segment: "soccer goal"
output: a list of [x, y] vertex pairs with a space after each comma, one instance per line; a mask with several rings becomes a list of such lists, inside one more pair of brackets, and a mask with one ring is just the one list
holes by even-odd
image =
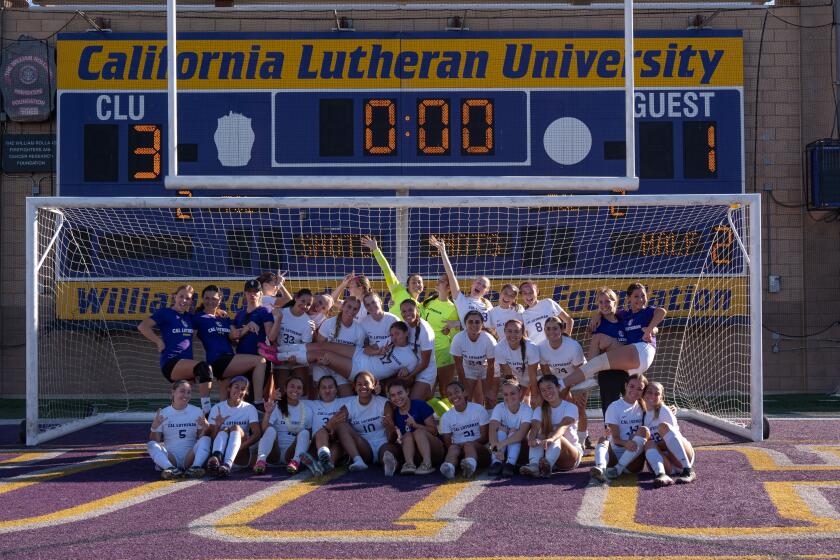
[[[361, 236], [374, 236], [402, 280], [410, 273], [422, 273], [428, 290], [443, 271], [439, 255], [427, 242], [431, 234], [443, 239], [463, 287], [480, 274], [492, 278], [492, 300], [505, 283], [535, 279], [542, 298], [555, 298], [576, 320], [574, 338], [587, 347], [586, 325], [595, 308], [595, 289], [605, 285], [616, 291], [623, 306], [627, 284], [638, 280], [647, 286], [652, 303], [669, 311], [658, 335], [658, 353], [648, 376], [664, 384], [670, 399], [688, 415], [755, 440], [762, 439], [762, 395], [759, 196], [580, 196], [557, 197], [231, 198], [31, 198], [27, 200], [27, 444], [38, 443], [104, 420], [146, 417], [168, 399], [168, 385], [159, 370], [157, 350], [135, 331], [138, 322], [169, 303], [177, 285], [192, 284], [198, 297], [205, 286], [216, 283], [223, 295], [222, 307], [232, 314], [243, 306], [243, 282], [263, 271], [285, 271], [291, 291], [307, 286], [315, 292], [329, 292], [348, 274], [366, 274], [383, 297], [388, 295], [377, 263], [361, 244]], [[204, 353], [195, 340], [197, 359]]]

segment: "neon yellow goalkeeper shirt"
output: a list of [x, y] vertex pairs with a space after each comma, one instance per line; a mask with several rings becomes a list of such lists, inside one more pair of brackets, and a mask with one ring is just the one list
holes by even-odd
[[383, 273], [392, 301], [388, 311], [396, 316], [401, 318], [400, 305], [404, 300], [412, 299], [419, 304], [419, 302], [411, 296], [407, 290], [399, 281], [381, 250], [378, 247], [373, 254]]

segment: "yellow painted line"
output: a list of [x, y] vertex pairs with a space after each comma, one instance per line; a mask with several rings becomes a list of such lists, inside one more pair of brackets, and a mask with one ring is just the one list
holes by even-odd
[[23, 463], [33, 463], [52, 458], [62, 455], [65, 452], [57, 452], [40, 451], [36, 452], [25, 452], [10, 458], [0, 460], [0, 465], [13, 465]]
[[139, 450], [121, 450], [114, 452], [109, 452], [96, 458], [74, 465], [53, 467], [8, 478], [0, 479], [0, 495], [36, 484], [111, 465], [144, 457], [146, 452]]
[[221, 533], [240, 539], [293, 539], [297, 538], [318, 539], [352, 538], [356, 539], [373, 538], [385, 538], [396, 535], [408, 537], [431, 537], [437, 534], [447, 525], [447, 521], [435, 519], [435, 515], [467, 487], [470, 481], [452, 482], [440, 485], [393, 522], [394, 525], [414, 528], [399, 531], [391, 530], [361, 530], [357, 529], [339, 530], [275, 530], [267, 531], [248, 526], [248, 524], [273, 511], [316, 490], [325, 483], [341, 475], [344, 471], [336, 471], [317, 480], [309, 479], [286, 488], [227, 516], [219, 519], [214, 528]]
[[[749, 462], [754, 471], [783, 471], [787, 472], [796, 471], [840, 471], [840, 465], [798, 464], [780, 465], [774, 456], [772, 450], [750, 447], [726, 446], [707, 448], [700, 450], [705, 452], [716, 451], [733, 451], [743, 454]], [[840, 446], [818, 446], [819, 450], [826, 451], [836, 454], [840, 457]]]
[[774, 535], [784, 539], [784, 535], [807, 534], [812, 535], [816, 538], [822, 533], [840, 533], [840, 520], [815, 516], [796, 490], [796, 486], [812, 486], [840, 488], [840, 481], [820, 482], [764, 482], [765, 490], [782, 518], [807, 524], [796, 526], [721, 527], [680, 527], [643, 524], [635, 521], [640, 491], [637, 484], [637, 476], [625, 476], [620, 482], [612, 484], [608, 489], [601, 520], [608, 527], [639, 533], [672, 536], [724, 538], [729, 537], [757, 537], [765, 535]]

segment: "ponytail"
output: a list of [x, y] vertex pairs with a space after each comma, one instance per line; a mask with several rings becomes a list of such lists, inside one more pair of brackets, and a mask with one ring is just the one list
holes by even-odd
[[[553, 431], [552, 412], [552, 407], [544, 398], [541, 407], [541, 430], [544, 437], [546, 437]], [[539, 384], [548, 383], [552, 384], [559, 389], [560, 386], [558, 378], [553, 374], [549, 374], [544, 376], [540, 379]], [[562, 403], [562, 396], [561, 394], [561, 405]]]

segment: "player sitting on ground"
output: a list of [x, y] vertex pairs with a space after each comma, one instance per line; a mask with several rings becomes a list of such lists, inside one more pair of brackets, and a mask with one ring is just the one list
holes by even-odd
[[674, 481], [668, 474], [677, 475], [676, 482], [680, 484], [688, 484], [696, 478], [692, 467], [695, 457], [694, 449], [689, 441], [681, 434], [676, 417], [671, 409], [664, 405], [664, 388], [659, 382], [651, 382], [644, 388], [643, 397], [646, 407], [643, 424], [650, 431], [650, 439], [645, 445], [645, 456], [655, 476], [654, 487], [670, 486]]
[[539, 387], [542, 398], [542, 405], [534, 410], [528, 437], [529, 451], [529, 464], [521, 468], [520, 472], [529, 476], [549, 477], [553, 470], [566, 471], [577, 468], [583, 456], [583, 452], [577, 432], [578, 410], [576, 406], [563, 398], [557, 377], [551, 373], [540, 378]]
[[642, 425], [644, 410], [640, 400], [648, 380], [641, 374], [632, 374], [625, 385], [623, 397], [610, 404], [605, 415], [605, 424], [609, 434], [608, 438], [601, 438], [595, 448], [595, 465], [590, 472], [591, 479], [600, 482], [606, 482], [606, 477], [616, 478], [626, 471], [640, 472], [644, 466], [643, 454], [645, 443], [649, 437], [649, 431]]
[[522, 443], [526, 438], [531, 426], [532, 409], [522, 402], [522, 390], [515, 377], [506, 377], [502, 384], [503, 402], [497, 404], [491, 414], [489, 426], [489, 445], [492, 463], [487, 473], [493, 476], [513, 476], [516, 472], [516, 468], [522, 448]]
[[[313, 441], [317, 458], [323, 472], [331, 472], [335, 466], [335, 462], [343, 456], [343, 450], [340, 445], [335, 431], [338, 424], [347, 420], [347, 410], [345, 404], [349, 398], [337, 398], [337, 388], [336, 379], [331, 376], [325, 376], [318, 379], [317, 386], [319, 399], [307, 403], [312, 410]], [[346, 386], [352, 389], [352, 385], [348, 383]]]
[[162, 410], [157, 411], [151, 426], [150, 440], [147, 445], [148, 451], [156, 466], [161, 469], [161, 478], [166, 479], [178, 478], [183, 474], [189, 478], [199, 478], [205, 475], [203, 466], [209, 456], [211, 443], [208, 433], [210, 427], [201, 410], [189, 403], [192, 389], [190, 383], [185, 380], [179, 380], [173, 383], [171, 404]]
[[[441, 462], [444, 455], [444, 448], [443, 443], [437, 435], [437, 423], [435, 419], [433, 409], [424, 401], [409, 398], [407, 383], [401, 379], [396, 379], [390, 383], [388, 391], [389, 399], [393, 409], [393, 423], [398, 434], [398, 441], [402, 448], [404, 463], [400, 474], [415, 474], [422, 475], [432, 473]], [[422, 462], [418, 467], [415, 460], [418, 452]]]
[[467, 396], [462, 385], [458, 382], [452, 382], [446, 389], [446, 395], [454, 407], [444, 413], [440, 420], [439, 430], [442, 436], [447, 450], [445, 459], [440, 468], [441, 474], [448, 479], [454, 478], [459, 461], [464, 478], [471, 478], [479, 467], [489, 465], [490, 457], [487, 447], [489, 414], [483, 406], [466, 400]]
[[250, 448], [260, 439], [261, 431], [256, 408], [243, 400], [248, 391], [249, 382], [243, 375], [231, 379], [228, 400], [217, 403], [210, 412], [212, 445], [213, 451], [207, 465], [208, 473], [224, 477], [228, 477], [235, 464], [244, 467], [250, 463]]

